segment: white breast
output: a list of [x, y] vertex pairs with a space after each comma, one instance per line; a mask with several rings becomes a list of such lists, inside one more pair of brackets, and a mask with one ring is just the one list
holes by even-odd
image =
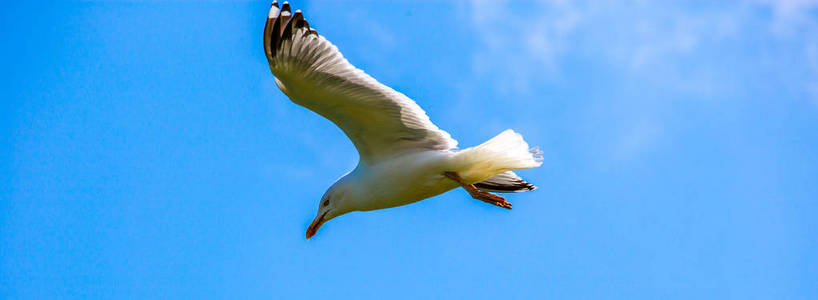
[[447, 178], [443, 174], [453, 153], [449, 151], [439, 151], [433, 150], [408, 153], [380, 163], [370, 167], [361, 166], [347, 176], [354, 176], [358, 186], [355, 190], [355, 194], [358, 210], [370, 210], [386, 208], [410, 204], [445, 192], [458, 187], [457, 183]]

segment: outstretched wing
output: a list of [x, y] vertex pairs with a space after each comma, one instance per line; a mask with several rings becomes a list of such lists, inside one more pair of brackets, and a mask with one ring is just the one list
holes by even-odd
[[264, 45], [270, 68], [275, 77], [278, 87], [295, 103], [305, 107], [327, 118], [343, 130], [357, 148], [362, 162], [366, 164], [373, 164], [402, 152], [424, 149], [444, 150], [456, 147], [457, 143], [450, 135], [433, 124], [423, 110], [410, 98], [380, 83], [348, 62], [336, 47], [310, 27], [300, 11], [291, 14], [289, 3], [284, 2], [281, 7], [274, 1], [270, 10], [264, 32]]

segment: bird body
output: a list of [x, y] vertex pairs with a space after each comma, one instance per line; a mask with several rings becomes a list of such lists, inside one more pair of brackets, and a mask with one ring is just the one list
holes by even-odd
[[382, 84], [348, 62], [332, 44], [310, 27], [300, 11], [292, 13], [286, 1], [280, 8], [274, 0], [264, 31], [264, 49], [277, 86], [294, 102], [313, 111], [335, 123], [351, 140], [360, 154], [360, 161], [357, 167], [330, 187], [321, 199], [316, 217], [308, 228], [306, 236], [310, 238], [325, 221], [352, 211], [368, 211], [410, 204], [445, 192], [458, 187], [466, 189], [473, 198], [508, 209], [512, 207], [504, 198], [487, 192], [519, 192], [533, 190], [534, 186], [519, 178], [512, 170], [540, 167], [542, 159], [538, 150], [529, 148], [522, 136], [511, 130], [507, 130], [479, 146], [462, 150], [456, 149], [457, 143], [450, 135], [433, 124], [423, 110], [408, 97]]
[[455, 153], [448, 151], [428, 150], [407, 153], [382, 162], [372, 166], [360, 165], [340, 181], [340, 185], [349, 186], [350, 198], [355, 210], [366, 211], [400, 206], [412, 203], [438, 195], [459, 186], [456, 182], [448, 180], [443, 174]]
[[[523, 138], [509, 129], [481, 146], [460, 151], [442, 150], [424, 150], [405, 153], [371, 166], [360, 163], [354, 170], [337, 181], [333, 188], [342, 189], [349, 200], [351, 210], [366, 211], [394, 207], [409, 204], [438, 195], [460, 186], [458, 182], [452, 180], [445, 175], [446, 171], [459, 173], [464, 184], [474, 184], [511, 169], [529, 168], [540, 164], [530, 152], [526, 144], [516, 148], [525, 150], [523, 155], [507, 157], [508, 161], [499, 163], [498, 157], [508, 153], [486, 147], [507, 146], [507, 139], [517, 139], [524, 144]], [[515, 155], [521, 153], [509, 153]]]

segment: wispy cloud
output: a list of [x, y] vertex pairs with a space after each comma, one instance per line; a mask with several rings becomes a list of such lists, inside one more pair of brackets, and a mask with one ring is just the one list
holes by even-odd
[[[660, 1], [576, 1], [546, 0], [523, 3], [475, 0], [470, 2], [470, 23], [481, 44], [473, 54], [473, 73], [495, 84], [498, 92], [512, 96], [537, 94], [543, 85], [557, 82], [579, 62], [603, 71], [610, 77], [631, 85], [625, 96], [610, 99], [600, 107], [588, 106], [594, 111], [619, 110], [613, 115], [624, 116], [615, 129], [608, 128], [611, 140], [604, 146], [612, 150], [609, 159], [628, 160], [648, 151], [674, 131], [661, 120], [671, 104], [664, 95], [676, 95], [675, 99], [730, 99], [742, 94], [749, 87], [810, 99], [818, 104], [818, 0], [782, 1], [748, 1], [724, 3], [691, 3]], [[639, 93], [631, 97], [633, 86], [641, 84], [663, 92], [653, 92], [655, 98]]]
[[[802, 60], [812, 61], [818, 28], [815, 17], [818, 0], [778, 1], [749, 1], [725, 4], [703, 4], [687, 5], [683, 3], [640, 1], [575, 1], [543, 0], [520, 5], [511, 5], [506, 1], [492, 1], [476, 0], [471, 2], [471, 22], [483, 45], [474, 55], [474, 71], [485, 76], [500, 74], [503, 91], [524, 91], [532, 87], [537, 80], [558, 76], [565, 67], [565, 57], [570, 56], [606, 65], [625, 74], [657, 79], [656, 74], [662, 73], [661, 79], [677, 87], [709, 91], [714, 80], [730, 76], [727, 71], [707, 67], [707, 60], [698, 68], [691, 68], [690, 59], [719, 59], [718, 52], [741, 51], [743, 40], [748, 36], [793, 44], [803, 50], [792, 54], [790, 48], [771, 48], [772, 54], [768, 58], [790, 59], [793, 54], [800, 55]], [[813, 83], [818, 76], [814, 63], [808, 73]], [[774, 62], [768, 65], [787, 66], [787, 62]], [[765, 11], [771, 11], [773, 17], [764, 17]], [[503, 59], [484, 59], [492, 57]]]
[[476, 73], [484, 75], [493, 74], [501, 74], [507, 84], [498, 86], [502, 89], [523, 90], [529, 88], [531, 77], [556, 74], [559, 68], [558, 60], [560, 55], [569, 49], [570, 34], [574, 32], [580, 19], [575, 6], [559, 2], [550, 2], [547, 9], [537, 4], [536, 14], [523, 17], [516, 15], [523, 12], [511, 10], [506, 1], [473, 1], [471, 7], [471, 23], [484, 46], [474, 55], [473, 66]]

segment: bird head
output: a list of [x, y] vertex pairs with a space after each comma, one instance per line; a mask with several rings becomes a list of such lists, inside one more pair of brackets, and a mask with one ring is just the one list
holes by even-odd
[[351, 211], [349, 208], [349, 204], [346, 198], [346, 193], [342, 183], [338, 182], [325, 192], [319, 204], [318, 211], [316, 216], [307, 229], [305, 238], [310, 239], [324, 223], [336, 217]]

